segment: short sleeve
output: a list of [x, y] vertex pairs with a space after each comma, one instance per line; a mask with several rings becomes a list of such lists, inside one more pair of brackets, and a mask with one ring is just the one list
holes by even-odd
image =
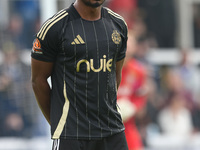
[[48, 30], [46, 34], [43, 26], [36, 36], [35, 40], [33, 42], [32, 52], [31, 54], [32, 58], [34, 58], [38, 60], [49, 62], [51, 62], [55, 61], [57, 54], [59, 48], [57, 43], [58, 43], [59, 40], [57, 32], [54, 28], [49, 29], [49, 32]]
[[122, 36], [122, 44], [121, 48], [118, 52], [117, 57], [117, 61], [119, 61], [123, 59], [124, 58], [125, 58], [127, 46], [128, 34], [128, 30], [126, 24], [124, 24], [124, 27], [122, 33], [123, 33]]
[[61, 35], [63, 23], [66, 17], [67, 15], [68, 17], [68, 12], [64, 9], [63, 9], [46, 21], [42, 26], [37, 34], [35, 39], [33, 43], [32, 53], [31, 54], [32, 58], [34, 58], [38, 60], [50, 62], [54, 62], [56, 59], [58, 52], [59, 54], [60, 47]]

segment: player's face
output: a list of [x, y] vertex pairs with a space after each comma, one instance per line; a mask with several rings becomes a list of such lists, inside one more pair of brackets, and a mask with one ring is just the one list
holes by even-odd
[[81, 0], [85, 5], [95, 8], [101, 6], [104, 2], [106, 0]]

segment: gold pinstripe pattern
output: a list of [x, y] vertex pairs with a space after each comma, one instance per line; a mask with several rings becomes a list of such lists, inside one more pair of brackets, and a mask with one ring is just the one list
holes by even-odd
[[53, 18], [48, 20], [42, 27], [38, 33], [37, 36], [39, 39], [44, 40], [45, 37], [48, 31], [52, 26], [63, 18], [69, 14], [65, 11], [60, 11], [60, 13], [59, 13], [53, 17]]
[[59, 122], [55, 131], [52, 138], [55, 139], [59, 139], [60, 136], [64, 128], [68, 114], [70, 103], [67, 97], [66, 88], [66, 83], [64, 80], [64, 87], [63, 92], [65, 100], [65, 103], [63, 107], [63, 112]]

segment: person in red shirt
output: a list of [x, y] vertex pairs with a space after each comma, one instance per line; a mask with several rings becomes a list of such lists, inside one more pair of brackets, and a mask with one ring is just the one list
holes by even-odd
[[145, 85], [146, 84], [147, 72], [145, 66], [135, 59], [134, 60], [133, 55], [136, 49], [135, 48], [135, 40], [133, 35], [129, 31], [129, 38], [127, 44], [127, 48], [126, 57], [122, 71], [122, 78], [121, 83], [118, 90], [118, 105], [119, 105], [122, 117], [125, 127], [125, 133], [129, 149], [130, 150], [142, 150], [143, 148], [143, 144], [141, 138], [134, 121], [134, 117], [137, 112], [145, 106], [146, 102], [147, 93], [147, 89]]

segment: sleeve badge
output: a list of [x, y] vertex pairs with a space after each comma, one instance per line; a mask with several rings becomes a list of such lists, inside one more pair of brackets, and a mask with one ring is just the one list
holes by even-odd
[[41, 54], [43, 54], [40, 41], [36, 38], [33, 42], [32, 53]]

